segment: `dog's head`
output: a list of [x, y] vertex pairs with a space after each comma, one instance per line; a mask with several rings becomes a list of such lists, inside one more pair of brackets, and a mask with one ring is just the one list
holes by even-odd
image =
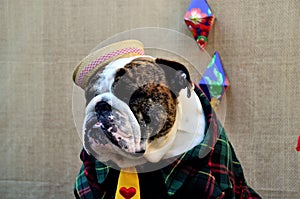
[[86, 105], [86, 113], [83, 131], [84, 146], [87, 151], [101, 161], [107, 161], [112, 160], [120, 166], [131, 166], [126, 159], [136, 165], [135, 161], [147, 160], [153, 162], [158, 162], [170, 147], [176, 136], [176, 119], [180, 114], [177, 108], [178, 102], [178, 97], [181, 90], [186, 89], [186, 96], [190, 97], [191, 94], [192, 84], [188, 70], [185, 66], [177, 62], [140, 55], [131, 57], [121, 57], [110, 62], [99, 68], [91, 75], [86, 83], [85, 89]]

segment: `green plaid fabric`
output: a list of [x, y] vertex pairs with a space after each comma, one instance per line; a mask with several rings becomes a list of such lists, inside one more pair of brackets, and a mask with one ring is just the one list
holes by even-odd
[[[224, 129], [217, 119], [213, 111], [207, 98], [200, 89], [196, 86], [195, 90], [201, 102], [206, 118], [206, 132], [204, 140], [197, 146], [183, 154], [179, 158], [170, 160], [170, 164], [159, 170], [147, 173], [139, 173], [141, 196], [142, 199], [175, 198], [189, 199], [198, 198], [228, 198], [257, 199], [261, 197], [252, 189], [246, 183], [241, 165], [234, 152], [234, 150], [227, 137]], [[84, 198], [88, 199], [97, 198], [114, 198], [116, 189], [119, 171], [113, 169], [99, 162], [94, 158], [90, 156], [83, 150], [81, 156], [84, 164], [81, 168], [75, 182], [74, 193], [77, 198]]]

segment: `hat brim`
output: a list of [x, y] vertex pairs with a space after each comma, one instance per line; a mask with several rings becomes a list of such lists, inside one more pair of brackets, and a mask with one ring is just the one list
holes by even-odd
[[97, 73], [102, 67], [115, 60], [121, 58], [126, 58], [135, 56], [144, 55], [144, 45], [140, 41], [136, 40], [127, 40], [111, 44], [103, 48], [97, 50], [91, 53], [81, 60], [77, 65], [73, 73], [73, 80], [75, 84], [79, 86], [83, 89], [87, 86], [89, 81], [91, 77]]

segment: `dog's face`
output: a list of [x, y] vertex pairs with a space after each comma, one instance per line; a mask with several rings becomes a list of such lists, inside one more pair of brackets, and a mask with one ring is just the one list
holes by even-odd
[[84, 136], [84, 143], [86, 150], [99, 159], [105, 161], [125, 158], [134, 160], [142, 158], [146, 155], [161, 148], [165, 147], [173, 135], [170, 135], [176, 119], [177, 111], [177, 98], [181, 90], [187, 88], [188, 96], [192, 85], [189, 74], [186, 68], [179, 63], [162, 59], [154, 59], [150, 57], [140, 57], [134, 59], [122, 66], [118, 66], [118, 61], [112, 65], [108, 65], [100, 70], [91, 80], [85, 91], [87, 105], [86, 114]]

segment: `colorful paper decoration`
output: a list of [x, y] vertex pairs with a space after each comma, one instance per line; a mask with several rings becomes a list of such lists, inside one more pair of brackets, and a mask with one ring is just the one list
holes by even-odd
[[223, 69], [222, 61], [221, 61], [219, 53], [216, 51], [213, 56], [211, 61], [208, 66], [199, 83], [200, 88], [201, 88], [209, 99], [212, 106], [215, 109], [220, 102], [222, 97], [228, 88], [229, 84], [229, 81]]
[[214, 22], [215, 17], [212, 13], [210, 8], [206, 0], [191, 0], [191, 2], [187, 12], [186, 13], [184, 17], [184, 20], [190, 31], [192, 32], [193, 36], [200, 47], [202, 50], [206, 47], [210, 30]]
[[299, 152], [300, 150], [300, 136], [299, 134], [298, 139], [296, 150], [297, 151]]

